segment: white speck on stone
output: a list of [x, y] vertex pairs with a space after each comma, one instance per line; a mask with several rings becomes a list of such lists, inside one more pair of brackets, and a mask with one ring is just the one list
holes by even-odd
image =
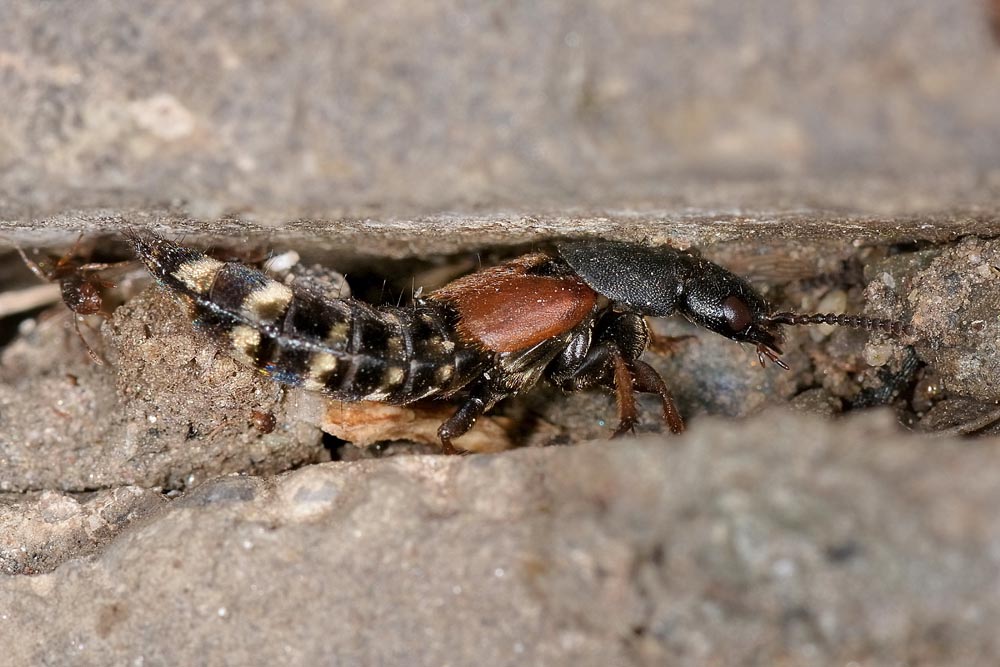
[[868, 364], [874, 367], [880, 367], [888, 363], [892, 355], [893, 349], [893, 345], [889, 344], [867, 344], [863, 352], [863, 357]]
[[463, 590], [461, 586], [459, 585], [455, 585], [452, 589], [452, 593], [455, 595], [459, 595], [461, 594]]
[[217, 611], [217, 613], [220, 618], [224, 618], [228, 616], [228, 611], [226, 607], [220, 607]]
[[251, 172], [256, 170], [257, 164], [256, 160], [252, 156], [245, 154], [236, 157], [234, 161], [235, 166], [241, 171], [246, 172]]
[[772, 566], [772, 571], [775, 576], [781, 578], [788, 578], [794, 575], [797, 570], [797, 566], [793, 560], [786, 558], [781, 558], [774, 562]]
[[148, 415], [147, 417], [147, 421], [152, 424], [155, 424], [157, 421], [157, 417], [154, 415]]
[[[838, 313], [845, 312], [848, 300], [846, 291], [839, 289], [834, 289], [824, 295], [817, 305], [816, 312], [831, 312]], [[828, 337], [835, 331], [837, 327], [830, 325], [819, 325], [814, 327], [809, 327], [809, 335], [814, 341], [819, 342]]]
[[306, 520], [320, 516], [330, 511], [336, 506], [340, 493], [338, 485], [321, 470], [306, 468], [285, 479], [279, 490], [280, 495], [286, 505], [289, 516], [299, 520]]
[[881, 282], [889, 288], [895, 290], [896, 284], [894, 277], [887, 272], [883, 272], [880, 277]]
[[278, 273], [287, 271], [300, 262], [300, 256], [296, 251], [291, 250], [273, 257], [267, 260], [263, 266], [266, 271]]
[[253, 548], [253, 542], [249, 540], [245, 540], [242, 542], [242, 546], [245, 550], [249, 550]]
[[494, 576], [498, 578], [501, 578], [505, 576], [505, 570], [502, 568], [496, 568], [494, 571]]
[[172, 141], [181, 139], [191, 134], [195, 127], [195, 117], [175, 96], [165, 93], [160, 93], [149, 97], [132, 102], [128, 108], [133, 119], [138, 126], [161, 140]]
[[586, 638], [581, 632], [573, 631], [564, 631], [559, 636], [559, 645], [565, 650], [572, 650], [584, 645], [586, 642]]

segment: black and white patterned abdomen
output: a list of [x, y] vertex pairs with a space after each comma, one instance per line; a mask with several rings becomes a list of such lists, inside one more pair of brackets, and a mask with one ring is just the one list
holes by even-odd
[[191, 306], [197, 323], [236, 358], [282, 383], [320, 392], [345, 401], [369, 400], [404, 404], [427, 397], [451, 395], [480, 375], [490, 362], [489, 355], [456, 339], [447, 305], [419, 300], [409, 307], [374, 307], [353, 299], [335, 299], [306, 287], [286, 285], [247, 265], [220, 261], [162, 239], [131, 236], [138, 255], [162, 284], [180, 294]]

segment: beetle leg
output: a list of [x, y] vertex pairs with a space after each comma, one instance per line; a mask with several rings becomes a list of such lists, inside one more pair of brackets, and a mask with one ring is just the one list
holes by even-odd
[[[112, 270], [115, 270], [136, 264], [135, 260], [124, 260], [115, 262], [101, 262], [87, 263], [76, 267], [76, 271], [90, 273]], [[113, 287], [115, 283], [111, 283], [106, 286]]]
[[635, 389], [634, 385], [635, 377], [633, 370], [617, 348], [609, 348], [608, 351], [612, 361], [614, 370], [614, 388], [619, 417], [619, 423], [612, 437], [617, 437], [634, 430], [635, 424], [638, 420], [638, 413], [635, 398]]
[[639, 418], [633, 391], [655, 394], [661, 399], [662, 418], [672, 433], [684, 432], [685, 426], [668, 387], [656, 370], [642, 360], [629, 360], [614, 346], [606, 343], [592, 349], [583, 363], [572, 374], [556, 383], [567, 391], [579, 391], [600, 385], [613, 390], [618, 404], [619, 424], [615, 432], [616, 436], [631, 430]]
[[615, 343], [607, 342], [590, 350], [585, 359], [572, 372], [563, 370], [564, 375], [552, 374], [551, 378], [566, 391], [581, 391], [597, 386], [608, 388], [614, 392], [618, 409], [619, 423], [614, 433], [613, 438], [632, 431], [638, 420], [638, 411], [634, 395], [635, 374], [633, 367], [634, 362], [627, 359]]
[[656, 394], [661, 398], [663, 419], [673, 433], [678, 434], [685, 430], [684, 422], [674, 402], [671, 392], [660, 375], [652, 366], [640, 360], [632, 362], [635, 375], [635, 387], [637, 391]]
[[41, 280], [47, 282], [51, 281], [50, 275], [36, 262], [28, 257], [21, 247], [15, 246], [15, 248], [20, 255], [22, 260], [32, 273]]
[[471, 429], [481, 415], [502, 397], [481, 396], [481, 392], [477, 392], [465, 400], [451, 417], [446, 420], [438, 429], [438, 436], [442, 443], [442, 452], [446, 455], [467, 453], [453, 445], [452, 440], [461, 436]]
[[561, 385], [578, 374], [581, 368], [587, 360], [590, 349], [592, 333], [589, 325], [575, 333], [561, 353], [551, 363], [548, 369], [548, 377], [551, 382], [557, 385]]
[[73, 267], [73, 257], [78, 253], [84, 234], [81, 232], [71, 248], [60, 258], [56, 262], [54, 269], [56, 272], [60, 272], [65, 269]]
[[596, 386], [603, 386], [614, 390], [613, 361], [611, 349], [608, 344], [603, 344], [590, 350], [586, 357], [575, 369], [550, 376], [553, 381], [565, 391], [572, 392], [583, 391]]
[[612, 313], [603, 319], [601, 329], [597, 334], [600, 340], [611, 341], [626, 359], [631, 361], [640, 357], [648, 346], [650, 339], [650, 333], [649, 328], [644, 317], [635, 313]]
[[104, 361], [98, 353], [92, 348], [90, 344], [83, 335], [80, 329], [80, 324], [81, 316], [76, 313], [71, 312], [75, 332], [84, 345], [90, 357], [95, 364], [100, 365], [104, 365]]

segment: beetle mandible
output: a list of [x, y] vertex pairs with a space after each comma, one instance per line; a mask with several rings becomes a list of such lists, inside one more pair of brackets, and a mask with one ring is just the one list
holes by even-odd
[[159, 237], [128, 232], [128, 239], [152, 274], [189, 304], [200, 326], [239, 360], [282, 383], [320, 392], [343, 401], [365, 400], [404, 404], [427, 398], [455, 399], [459, 407], [437, 430], [445, 453], [458, 451], [452, 442], [473, 427], [478, 417], [505, 398], [522, 392], [544, 379], [569, 392], [604, 387], [616, 395], [619, 422], [615, 434], [630, 432], [638, 418], [635, 392], [658, 395], [663, 419], [672, 433], [682, 432], [685, 424], [662, 377], [641, 358], [651, 337], [644, 317], [678, 314], [731, 340], [754, 344], [761, 364], [768, 360], [787, 369], [781, 360], [782, 326], [825, 323], [901, 335], [911, 331], [901, 322], [864, 316], [778, 312], [746, 281], [716, 263], [678, 249], [607, 240], [576, 240], [557, 244], [555, 253], [530, 253], [458, 279], [406, 306], [373, 306], [353, 298], [336, 298], [306, 285], [280, 283], [257, 269], [235, 262], [223, 262]]

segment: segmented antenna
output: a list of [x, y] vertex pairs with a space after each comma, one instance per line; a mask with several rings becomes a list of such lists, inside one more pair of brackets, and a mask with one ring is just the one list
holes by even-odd
[[802, 314], [791, 312], [780, 312], [773, 315], [768, 319], [774, 324], [793, 325], [805, 325], [826, 324], [873, 331], [877, 331], [896, 336], [913, 334], [913, 327], [899, 321], [880, 318], [875, 318], [863, 315], [855, 315], [824, 313]]

